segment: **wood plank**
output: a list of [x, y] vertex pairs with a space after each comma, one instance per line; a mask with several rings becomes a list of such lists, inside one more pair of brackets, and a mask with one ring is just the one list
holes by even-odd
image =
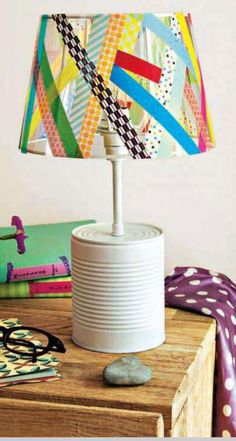
[[71, 335], [72, 331], [71, 315], [71, 311], [63, 311], [63, 313], [57, 310], [54, 311], [34, 309], [24, 308], [23, 310], [20, 306], [13, 308], [4, 308], [0, 308], [0, 314], [1, 319], [7, 318], [16, 317], [26, 326], [31, 326], [41, 328], [47, 330], [47, 331], [57, 335]]
[[212, 348], [207, 357], [204, 364], [199, 373], [198, 381], [195, 382], [176, 422], [172, 430], [168, 430], [165, 432], [165, 436], [189, 438], [190, 437], [202, 437], [207, 438], [212, 436], [212, 420], [213, 398], [214, 367], [215, 361], [215, 346], [212, 344]]
[[71, 299], [65, 298], [46, 298], [40, 299], [42, 298], [20, 299], [7, 299], [0, 299], [0, 307], [9, 309], [13, 311], [18, 308], [30, 310], [35, 309], [51, 311], [61, 311], [62, 313], [66, 311], [71, 311], [72, 305]]
[[165, 437], [178, 438], [186, 438], [189, 436], [187, 435], [188, 429], [188, 401], [187, 399], [177, 420], [173, 426], [172, 425], [172, 429], [169, 429], [169, 428], [165, 430]]
[[175, 320], [176, 320], [184, 322], [187, 321], [189, 322], [189, 320], [197, 322], [211, 323], [215, 321], [214, 320], [213, 318], [202, 314], [181, 310], [177, 310], [176, 308], [173, 318]]
[[122, 436], [131, 437], [163, 437], [164, 432], [163, 420], [161, 414], [115, 409], [111, 409], [70, 405], [37, 402], [28, 402], [24, 400], [12, 400], [0, 398], [1, 426], [1, 437], [95, 437], [118, 437]]
[[196, 381], [189, 396], [187, 402], [187, 422], [188, 420], [187, 429], [188, 437], [194, 437], [198, 436], [206, 438], [212, 436], [212, 420], [213, 398], [214, 371], [215, 357], [215, 348], [214, 345], [208, 355], [204, 365], [199, 373], [199, 377], [197, 383]]

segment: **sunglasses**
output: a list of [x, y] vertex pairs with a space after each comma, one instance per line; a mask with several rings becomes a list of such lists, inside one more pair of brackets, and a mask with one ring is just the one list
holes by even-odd
[[51, 334], [44, 330], [32, 327], [16, 326], [9, 328], [7, 328], [0, 326], [0, 333], [2, 333], [2, 337], [0, 337], [0, 341], [7, 350], [11, 352], [25, 357], [30, 359], [34, 364], [37, 360], [37, 358], [51, 351], [55, 352], [64, 353], [66, 352], [63, 342], [57, 337]]

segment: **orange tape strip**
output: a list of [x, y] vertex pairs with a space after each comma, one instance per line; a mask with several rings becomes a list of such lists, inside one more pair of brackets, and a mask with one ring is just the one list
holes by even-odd
[[41, 116], [47, 136], [49, 143], [53, 156], [67, 157], [64, 148], [56, 126], [51, 111], [48, 101], [46, 93], [45, 93], [43, 81], [41, 73], [39, 73], [37, 85], [37, 97], [38, 105], [40, 110]]
[[[126, 14], [113, 14], [110, 18], [104, 40], [97, 65], [97, 70], [104, 78], [105, 82], [109, 81], [110, 76], [114, 63], [118, 46], [121, 38], [126, 18]], [[91, 150], [93, 145], [94, 139], [99, 122], [101, 111], [100, 104], [92, 93], [90, 94], [82, 124], [81, 131], [78, 138], [79, 147], [84, 157], [87, 158], [91, 155]]]
[[201, 132], [205, 142], [207, 146], [211, 145], [211, 140], [205, 123], [198, 104], [193, 91], [188, 81], [185, 81], [184, 92], [184, 94], [191, 108], [196, 119], [197, 124], [199, 133], [199, 136]]

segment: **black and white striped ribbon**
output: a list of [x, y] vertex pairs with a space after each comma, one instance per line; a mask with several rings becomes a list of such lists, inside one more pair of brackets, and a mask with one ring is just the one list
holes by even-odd
[[101, 75], [97, 71], [95, 66], [91, 60], [90, 60], [86, 51], [81, 45], [79, 38], [74, 33], [71, 24], [69, 23], [65, 14], [56, 14], [52, 16], [56, 23], [58, 31], [61, 35], [64, 42], [67, 47], [70, 54], [75, 61], [78, 68], [81, 72], [85, 80], [89, 85], [93, 94], [98, 100], [102, 108], [110, 121], [115, 128], [129, 152], [134, 159], [146, 159], [150, 157], [143, 144], [139, 138], [135, 130], [131, 125], [128, 118], [122, 111], [118, 103], [114, 98], [110, 89], [106, 85]]

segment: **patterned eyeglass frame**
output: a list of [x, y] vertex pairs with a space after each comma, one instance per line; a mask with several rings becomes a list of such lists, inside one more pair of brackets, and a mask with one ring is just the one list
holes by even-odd
[[[50, 351], [62, 353], [66, 352], [63, 342], [57, 337], [44, 330], [37, 328], [25, 326], [16, 326], [7, 328], [0, 326], [0, 333], [3, 333], [2, 338], [0, 338], [0, 341], [2, 341], [4, 347], [10, 352], [20, 355], [27, 356], [32, 359], [32, 362], [35, 363], [38, 357], [47, 353]], [[33, 332], [36, 332], [42, 334], [48, 338], [48, 342], [47, 346], [37, 346], [32, 342], [21, 338], [17, 338], [11, 339], [10, 337], [14, 332], [22, 330]], [[26, 347], [27, 348], [32, 349], [32, 353], [23, 352], [16, 349], [13, 349], [7, 345], [14, 344]]]

